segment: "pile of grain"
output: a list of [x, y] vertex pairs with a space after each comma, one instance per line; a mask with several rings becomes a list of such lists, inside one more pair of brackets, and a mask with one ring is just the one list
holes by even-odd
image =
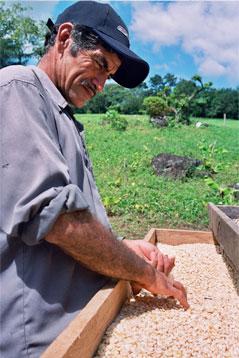
[[123, 358], [136, 357], [152, 357], [156, 358], [163, 357], [200, 357], [239, 358], [239, 273], [234, 271], [225, 260], [223, 256], [214, 245], [200, 244], [172, 246], [159, 244], [159, 248], [165, 253], [176, 256], [176, 266], [173, 273], [174, 277], [184, 283], [188, 290], [188, 297], [191, 308], [186, 312], [172, 299], [166, 299], [162, 297], [156, 297], [144, 292], [124, 305], [119, 315], [106, 332], [100, 345], [95, 357]]

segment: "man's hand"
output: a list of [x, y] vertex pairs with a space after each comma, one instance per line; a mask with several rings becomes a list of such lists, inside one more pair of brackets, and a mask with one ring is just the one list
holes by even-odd
[[[139, 256], [152, 265], [154, 268], [168, 276], [175, 264], [175, 257], [169, 258], [168, 255], [164, 255], [156, 246], [143, 240], [124, 240], [123, 243], [129, 247], [132, 250]], [[138, 294], [140, 291], [142, 287], [140, 286], [136, 283], [131, 283], [133, 294]]]
[[183, 285], [180, 282], [172, 280], [174, 281], [170, 282], [170, 281], [166, 275], [162, 273], [157, 270], [155, 270], [156, 275], [154, 280], [152, 284], [146, 284], [142, 287], [144, 288], [150, 292], [154, 294], [158, 294], [168, 296], [172, 296], [180, 302], [180, 304], [185, 308], [183, 309], [188, 309], [189, 305], [187, 301], [187, 293]]
[[126, 246], [132, 246], [132, 243], [117, 240], [112, 233], [107, 229], [88, 211], [78, 211], [80, 212], [67, 213], [61, 214], [45, 238], [50, 243], [56, 245], [82, 265], [93, 271], [97, 272], [106, 276], [133, 282], [155, 294], [159, 294], [176, 297], [185, 309], [188, 307], [186, 292], [183, 286], [179, 283], [175, 282], [171, 283], [165, 274], [160, 272], [157, 268], [161, 267], [163, 271], [169, 272], [173, 265], [166, 260], [162, 263], [157, 249], [152, 245], [142, 241], [135, 242], [134, 249]]
[[175, 264], [175, 257], [169, 258], [168, 255], [164, 255], [156, 246], [143, 240], [124, 240], [123, 243], [129, 247], [132, 250], [139, 256], [149, 263], [155, 268], [166, 275], [170, 273], [173, 268]]
[[154, 245], [143, 240], [124, 240], [123, 243], [156, 269], [156, 275], [154, 280], [152, 284], [148, 283], [143, 286], [141, 286], [137, 283], [132, 282], [131, 284], [134, 295], [140, 292], [141, 288], [145, 288], [150, 292], [154, 294], [159, 294], [167, 296], [172, 296], [179, 301], [182, 306], [186, 309], [190, 306], [187, 301], [187, 294], [185, 289], [183, 285], [179, 282], [174, 280], [172, 281], [167, 277], [173, 268], [175, 264], [175, 257], [170, 258], [166, 255], [162, 254], [160, 250]]

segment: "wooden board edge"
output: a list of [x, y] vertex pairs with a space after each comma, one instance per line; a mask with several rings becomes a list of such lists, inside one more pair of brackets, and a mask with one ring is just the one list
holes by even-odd
[[160, 228], [162, 229], [157, 229], [155, 230], [156, 236], [156, 242], [158, 242], [171, 245], [190, 244], [198, 243], [213, 244], [218, 244], [211, 231], [204, 231], [188, 230], [172, 229]]
[[[52, 343], [41, 356], [41, 358], [50, 358], [54, 357], [61, 358], [70, 358], [79, 357], [90, 358], [94, 354], [107, 327], [115, 317], [119, 311], [122, 305], [131, 292], [130, 285], [127, 281], [120, 280], [117, 284], [105, 287], [98, 291], [85, 307], [71, 322], [68, 326]], [[176, 245], [184, 243], [193, 243], [198, 242], [215, 243], [211, 232], [183, 230], [165, 229], [161, 229], [151, 228], [143, 240], [155, 244], [159, 241], [169, 244]], [[191, 242], [189, 238], [196, 235], [196, 239]]]
[[210, 203], [208, 207], [209, 213], [209, 218], [211, 230], [213, 231], [214, 236], [217, 240], [232, 264], [235, 269], [239, 271], [239, 228], [237, 224], [233, 222], [230, 218], [215, 205]]
[[106, 286], [97, 292], [85, 307], [71, 322], [68, 326], [52, 343], [41, 356], [41, 358], [50, 358], [54, 357], [61, 358], [79, 357], [90, 358], [94, 354], [107, 327], [117, 314], [126, 299], [130, 293], [130, 284], [126, 281], [121, 280], [111, 287]]
[[147, 234], [145, 235], [144, 240], [145, 241], [149, 242], [155, 245], [156, 243], [156, 230], [155, 228], [151, 228]]
[[209, 206], [213, 207], [214, 206], [224, 213], [229, 219], [234, 219], [239, 217], [239, 206], [237, 205], [216, 205], [212, 203], [209, 203], [208, 207]]
[[210, 227], [212, 230], [212, 226], [213, 216], [216, 215], [222, 219], [223, 219], [226, 224], [236, 233], [239, 235], [239, 226], [225, 213], [221, 210], [219, 209], [221, 208], [212, 203], [209, 203], [208, 205], [209, 219], [210, 223]]

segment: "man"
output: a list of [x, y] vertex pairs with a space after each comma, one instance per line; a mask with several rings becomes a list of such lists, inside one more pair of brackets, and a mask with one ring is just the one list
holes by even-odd
[[94, 295], [108, 281], [107, 277], [119, 278], [131, 281], [135, 291], [143, 287], [155, 294], [159, 293], [172, 296], [179, 300], [183, 307], [188, 307], [185, 289], [178, 281], [170, 283], [167, 277], [175, 261], [162, 254], [152, 245], [143, 242], [117, 239], [111, 228], [94, 182], [91, 165], [82, 136], [82, 125], [75, 121], [68, 104], [80, 107], [104, 87], [106, 80], [110, 77], [125, 87], [134, 87], [144, 80], [149, 70], [146, 62], [130, 51], [127, 28], [121, 19], [108, 4], [83, 1], [68, 7], [58, 18], [55, 26], [50, 19], [48, 23], [50, 31], [46, 39], [46, 52], [37, 67], [12, 66], [2, 70], [0, 78], [1, 104], [1, 215], [0, 235], [1, 249], [1, 357], [38, 357]]

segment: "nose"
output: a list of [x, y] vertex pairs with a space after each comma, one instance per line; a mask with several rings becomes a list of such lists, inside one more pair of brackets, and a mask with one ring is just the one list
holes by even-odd
[[104, 86], [108, 76], [104, 74], [100, 74], [98, 75], [94, 78], [93, 79], [92, 81], [95, 86], [96, 86], [97, 92], [102, 92], [104, 88]]

